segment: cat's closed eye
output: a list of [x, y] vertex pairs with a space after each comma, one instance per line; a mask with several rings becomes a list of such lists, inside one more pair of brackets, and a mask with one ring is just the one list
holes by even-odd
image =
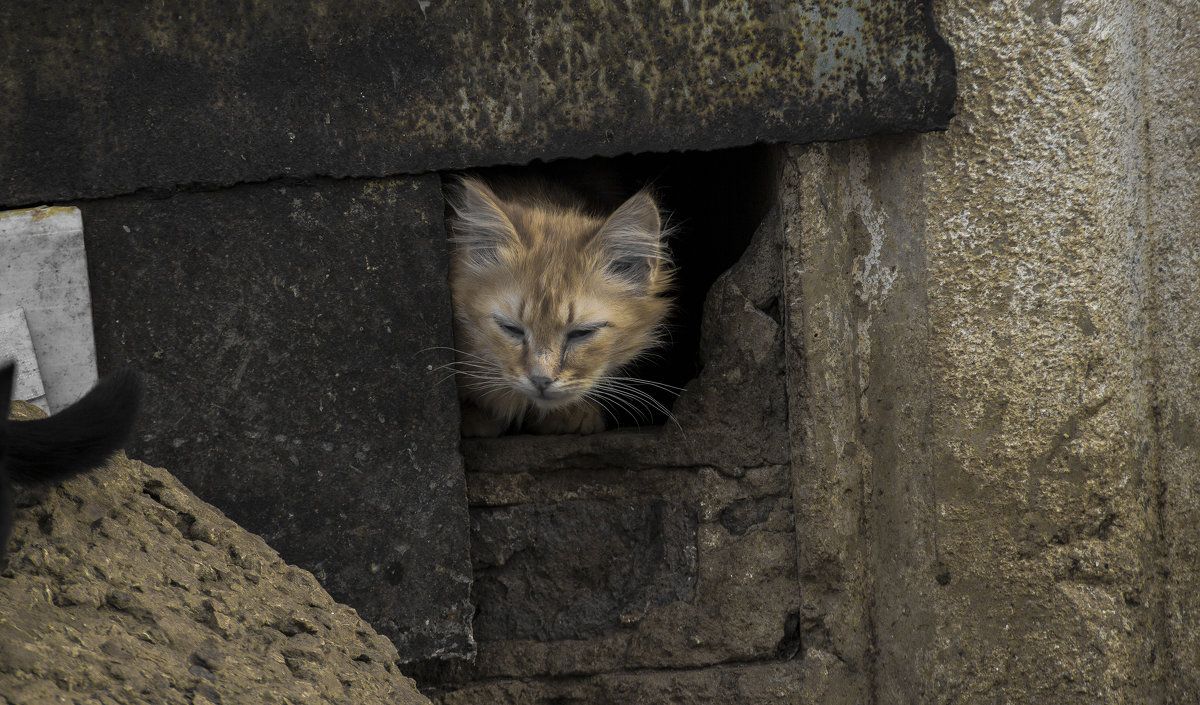
[[525, 330], [520, 326], [514, 323], [508, 321], [497, 319], [496, 321], [498, 326], [506, 333], [512, 337], [519, 339], [523, 339], [525, 336]]
[[566, 336], [567, 342], [574, 343], [583, 342], [594, 335], [600, 326], [594, 326], [596, 327], [579, 328], [569, 331]]

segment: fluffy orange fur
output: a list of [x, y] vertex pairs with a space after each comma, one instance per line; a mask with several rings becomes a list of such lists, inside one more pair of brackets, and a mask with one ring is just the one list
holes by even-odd
[[463, 409], [463, 433], [469, 436], [494, 436], [514, 427], [537, 433], [593, 433], [606, 428], [602, 409], [629, 395], [628, 381], [619, 376], [623, 367], [659, 343], [670, 302], [665, 294], [672, 280], [658, 207], [649, 191], [638, 192], [607, 217], [588, 212], [580, 198], [572, 202], [552, 186], [531, 182], [493, 187], [472, 176], [459, 181], [453, 192], [451, 279], [457, 352], [456, 369]]

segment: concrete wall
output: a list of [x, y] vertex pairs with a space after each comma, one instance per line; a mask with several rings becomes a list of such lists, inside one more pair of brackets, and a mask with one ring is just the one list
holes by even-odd
[[937, 3], [937, 24], [957, 53], [959, 112], [947, 133], [791, 148], [785, 186], [788, 257], [789, 371], [801, 584], [808, 639], [849, 666], [845, 687], [879, 703], [976, 702], [1200, 702], [1198, 551], [1198, 393], [1200, 389], [1200, 104], [1200, 7], [1191, 2], [964, 2]]
[[[796, 604], [787, 650], [773, 654], [779, 665], [743, 666], [735, 686], [728, 667], [693, 655], [670, 665], [620, 649], [630, 661], [578, 660], [570, 673], [541, 673], [436, 693], [440, 702], [525, 702], [1080, 703], [1200, 703], [1200, 479], [1200, 23], [1200, 5], [1187, 2], [961, 2], [937, 2], [934, 19], [956, 52], [960, 91], [957, 116], [946, 133], [889, 137], [787, 148], [781, 186], [782, 314], [798, 589], [778, 590], [779, 604]], [[706, 585], [714, 605], [737, 597], [711, 581]], [[746, 554], [745, 560], [769, 566], [771, 556]]]
[[1163, 551], [1157, 556], [1164, 586], [1157, 596], [1165, 630], [1161, 640], [1169, 681], [1165, 693], [1176, 702], [1194, 702], [1200, 695], [1200, 541], [1196, 536], [1200, 521], [1200, 331], [1200, 8], [1186, 0], [1155, 3], [1147, 12], [1145, 22], [1148, 38], [1144, 101], [1147, 109], [1144, 138], [1147, 150], [1146, 207], [1146, 244], [1150, 285], [1151, 371], [1154, 376], [1152, 418], [1155, 431], [1156, 485]]
[[[413, 667], [439, 703], [1200, 703], [1200, 432], [1200, 8], [1195, 1], [939, 0], [933, 18], [957, 55], [959, 111], [947, 132], [787, 148], [774, 227], [709, 297], [705, 372], [678, 405], [679, 431], [464, 443], [472, 515], [480, 648], [475, 663]], [[509, 615], [544, 607], [543, 578], [551, 578], [586, 607], [596, 574], [629, 578], [617, 585], [601, 610], [560, 609], [553, 622], [514, 632]], [[541, 543], [537, 560], [512, 560], [511, 543], [534, 545], [550, 535], [579, 542]]]
[[[47, 3], [0, 3], [0, 209], [52, 201], [78, 206], [83, 213], [100, 370], [131, 364], [147, 373], [146, 414], [130, 450], [136, 457], [171, 468], [191, 487], [307, 569], [395, 641], [404, 660], [472, 656], [468, 523], [453, 383], [437, 381], [452, 360], [440, 171], [565, 157], [744, 147], [758, 141], [806, 141], [945, 127], [954, 95], [953, 58], [921, 2], [719, 0], [701, 3], [380, 3], [370, 0], [199, 4], [166, 0], [147, 6], [57, 0]], [[708, 389], [708, 423], [691, 427], [702, 444], [652, 444], [671, 467], [776, 468], [766, 497], [726, 486], [735, 528], [790, 500], [781, 339], [772, 296], [743, 307], [741, 293], [731, 292], [714, 311], [732, 340], [713, 369], [740, 372], [747, 347], [756, 363], [775, 362], [772, 392], [729, 378], [748, 405]], [[544, 508], [509, 510], [474, 502], [491, 527], [519, 524], [538, 537], [596, 524], [593, 547], [671, 526], [676, 542], [694, 534], [695, 510], [680, 503], [637, 502], [629, 512], [565, 491]], [[746, 211], [746, 202], [709, 177], [703, 185], [721, 195], [701, 220], [720, 235], [712, 249], [735, 253], [697, 266], [680, 256], [681, 282], [717, 276], [745, 245], [730, 243], [727, 212]], [[788, 604], [779, 603], [750, 639], [746, 629], [719, 644], [718, 653], [771, 653], [787, 634]], [[613, 601], [593, 615], [545, 633], [562, 635], [630, 615]], [[655, 601], [683, 591], [698, 571], [667, 575]], [[485, 581], [513, 580], [516, 568], [484, 564]], [[481, 632], [494, 637], [514, 614], [477, 621]], [[679, 338], [694, 352], [695, 326], [686, 320]], [[790, 518], [773, 539], [791, 550]], [[688, 355], [679, 377], [659, 381], [684, 384], [694, 360]], [[666, 207], [682, 222], [691, 216], [667, 200]], [[771, 453], [759, 452], [760, 431], [768, 434]]]

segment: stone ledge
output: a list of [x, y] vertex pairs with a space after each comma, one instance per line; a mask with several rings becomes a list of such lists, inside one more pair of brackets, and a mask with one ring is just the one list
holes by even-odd
[[709, 705], [713, 703], [737, 703], [741, 705], [774, 705], [778, 703], [792, 703], [800, 705], [849, 705], [858, 701], [855, 689], [847, 686], [853, 676], [844, 664], [834, 656], [818, 649], [807, 649], [801, 658], [760, 664], [729, 664], [697, 669], [676, 669], [610, 673], [574, 678], [495, 680], [437, 693], [432, 696], [438, 705], [473, 705], [480, 702], [498, 705], [551, 705], [555, 703], [673, 703], [679, 705]]

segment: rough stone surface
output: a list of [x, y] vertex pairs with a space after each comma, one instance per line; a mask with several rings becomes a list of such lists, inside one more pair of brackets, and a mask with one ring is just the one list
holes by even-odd
[[821, 645], [847, 665], [843, 690], [887, 703], [1052, 702], [1059, 703], [1196, 702], [1195, 570], [1195, 453], [1188, 436], [1195, 419], [1197, 297], [1195, 116], [1199, 7], [1113, 3], [939, 3], [935, 14], [959, 61], [959, 114], [944, 135], [876, 139], [792, 150], [784, 186], [788, 256], [789, 376], [791, 400], [796, 481], [804, 644]]
[[[590, 503], [609, 503], [617, 509], [660, 501], [660, 496], [691, 508], [696, 521], [694, 590], [679, 590], [677, 599], [628, 601], [615, 620], [594, 620], [585, 638], [554, 638], [581, 618], [569, 615], [557, 634], [496, 634], [494, 629], [480, 629], [477, 660], [472, 664], [425, 664], [411, 672], [428, 692], [446, 695], [475, 682], [505, 678], [550, 683], [567, 676], [646, 669], [693, 670], [730, 663], [766, 662], [794, 657], [798, 648], [788, 618], [799, 610], [794, 591], [796, 551], [787, 467], [748, 468], [738, 479], [710, 469], [564, 472], [546, 478], [518, 495], [492, 491], [471, 497], [474, 503], [501, 503], [504, 496], [532, 506], [563, 504], [569, 498], [587, 497]], [[493, 623], [525, 615], [525, 603], [516, 602], [495, 587], [485, 585], [475, 593], [480, 613]], [[631, 556], [618, 550], [595, 588], [594, 607], [639, 587], [623, 584]], [[573, 563], [547, 562], [511, 574], [542, 585], [572, 585]], [[738, 534], [723, 526], [723, 515], [748, 497], [771, 508], [761, 519]], [[567, 599], [577, 594], [563, 589], [540, 592], [542, 613], [553, 616], [574, 605]], [[607, 544], [589, 543], [597, 534], [580, 530], [558, 540], [577, 540], [579, 554], [601, 553]], [[689, 580], [688, 565], [675, 560], [674, 588]], [[553, 702], [550, 688], [532, 702]], [[665, 582], [664, 566], [653, 576]]]
[[481, 703], [500, 705], [524, 705], [530, 703], [670, 703], [674, 705], [711, 705], [715, 703], [736, 703], [740, 705], [853, 705], [860, 702], [837, 688], [844, 665], [826, 654], [815, 652], [800, 660], [782, 663], [722, 666], [698, 670], [616, 673], [574, 678], [562, 678], [547, 682], [507, 680], [466, 688], [438, 699], [444, 705], [477, 705]]
[[[19, 491], [9, 564], [0, 573], [0, 701], [14, 705], [50, 705], [56, 703], [153, 703], [157, 705], [333, 703], [429, 703], [400, 671], [397, 649], [348, 607], [334, 601], [308, 572], [287, 564], [258, 537], [242, 529], [186, 489], [170, 473], [118, 455], [104, 468], [56, 487]], [[41, 412], [17, 402], [13, 418], [36, 418]]]
[[357, 608], [410, 659], [471, 652], [469, 534], [454, 388], [437, 368], [453, 360], [441, 189], [436, 175], [411, 179], [258, 185], [160, 198], [134, 197], [84, 204], [101, 363], [108, 369], [131, 363], [147, 375], [146, 415], [130, 452], [171, 469], [202, 496], [263, 537], [287, 559], [314, 572], [333, 596]]
[[1149, 459], [1160, 464], [1160, 475], [1150, 480], [1151, 491], [1158, 492], [1163, 547], [1166, 553], [1162, 589], [1133, 597], [1149, 605], [1162, 605], [1165, 638], [1155, 652], [1166, 661], [1166, 700], [1177, 703], [1194, 702], [1200, 689], [1200, 545], [1196, 530], [1200, 523], [1200, 351], [1200, 155], [1200, 22], [1200, 9], [1186, 0], [1174, 0], [1146, 5], [1145, 120], [1147, 155], [1145, 191], [1148, 203], [1143, 230], [1146, 246], [1152, 349], [1150, 368], [1154, 373], [1152, 417], [1155, 436]]
[[822, 2], [602, 3], [577, 2], [489, 3], [267, 2], [201, 5], [173, 0], [151, 6], [11, 0], [0, 7], [0, 64], [8, 68], [0, 90], [0, 149], [0, 205], [101, 196], [187, 184], [230, 184], [289, 176], [380, 176], [563, 157], [681, 149], [713, 149], [754, 143], [844, 138], [882, 132], [945, 128], [954, 94], [953, 58], [931, 28], [926, 1], [830, 0]]
[[[477, 509], [472, 512], [472, 555], [474, 571], [473, 601], [479, 606], [473, 624], [477, 639], [577, 640], [608, 632], [638, 617], [636, 611], [693, 599], [696, 576], [696, 523], [694, 515], [678, 504], [659, 500], [613, 502], [586, 500], [574, 502]], [[762, 500], [769, 509], [774, 503]]]

